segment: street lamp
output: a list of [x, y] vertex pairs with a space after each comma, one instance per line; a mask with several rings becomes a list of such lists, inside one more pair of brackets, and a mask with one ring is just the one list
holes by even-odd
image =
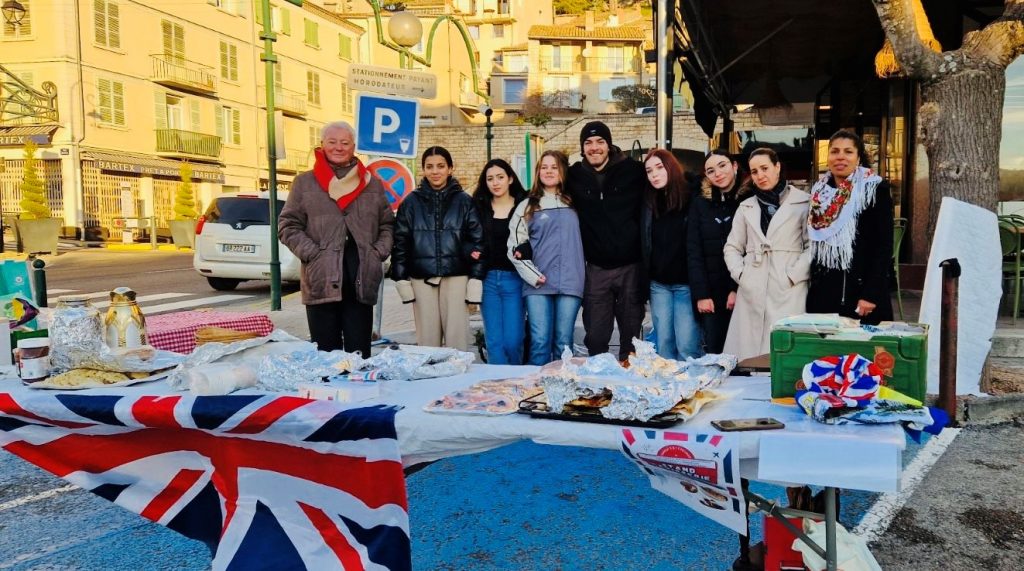
[[492, 130], [493, 124], [491, 120], [493, 113], [493, 109], [485, 103], [479, 106], [479, 111], [485, 116], [486, 122], [485, 121], [486, 131], [485, 137], [486, 143], [486, 156], [488, 162], [492, 159], [492, 141], [493, 137]]
[[412, 68], [411, 56], [409, 53], [409, 49], [416, 45], [421, 41], [423, 29], [422, 24], [417, 16], [410, 12], [404, 10], [394, 13], [391, 17], [388, 23], [388, 34], [394, 42], [404, 49], [400, 53], [400, 67], [406, 67], [405, 61], [408, 60], [408, 67]]
[[0, 8], [3, 14], [4, 19], [6, 23], [15, 26], [20, 25], [26, 13], [26, 9], [21, 3], [16, 0], [5, 0]]

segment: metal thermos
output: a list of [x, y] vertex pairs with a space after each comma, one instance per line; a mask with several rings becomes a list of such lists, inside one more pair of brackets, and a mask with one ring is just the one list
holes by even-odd
[[127, 287], [118, 287], [110, 292], [111, 302], [104, 319], [105, 339], [107, 345], [111, 348], [132, 348], [148, 344], [144, 316], [136, 301], [136, 292]]

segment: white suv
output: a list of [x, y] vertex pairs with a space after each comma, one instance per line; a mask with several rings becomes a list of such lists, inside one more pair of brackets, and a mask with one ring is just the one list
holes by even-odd
[[[270, 246], [272, 237], [276, 238], [276, 229], [271, 229], [269, 221], [269, 192], [253, 192], [249, 193], [229, 193], [218, 196], [197, 223], [193, 264], [195, 270], [205, 277], [214, 289], [224, 291], [234, 290], [241, 281], [270, 278]], [[300, 262], [289, 249], [279, 242], [279, 253], [282, 281], [298, 282], [300, 278]], [[278, 192], [278, 214], [283, 207], [288, 193]]]

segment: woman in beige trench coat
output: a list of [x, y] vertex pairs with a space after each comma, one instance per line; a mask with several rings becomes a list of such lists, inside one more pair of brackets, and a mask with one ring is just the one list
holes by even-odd
[[739, 205], [724, 251], [725, 261], [731, 275], [738, 285], [737, 299], [723, 351], [743, 359], [768, 353], [771, 327], [779, 319], [804, 313], [811, 259], [806, 224], [809, 207], [809, 194], [788, 184], [781, 176], [781, 165], [775, 152], [765, 147], [752, 152], [749, 161], [752, 181], [755, 187], [754, 194]]

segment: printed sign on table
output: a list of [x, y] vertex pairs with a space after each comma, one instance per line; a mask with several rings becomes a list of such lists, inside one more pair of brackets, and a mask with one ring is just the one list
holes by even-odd
[[746, 502], [741, 488], [738, 457], [734, 437], [720, 434], [695, 434], [679, 432], [636, 429], [623, 429], [621, 442], [622, 452], [648, 475], [653, 488], [673, 498], [701, 514], [743, 535], [747, 533]]

